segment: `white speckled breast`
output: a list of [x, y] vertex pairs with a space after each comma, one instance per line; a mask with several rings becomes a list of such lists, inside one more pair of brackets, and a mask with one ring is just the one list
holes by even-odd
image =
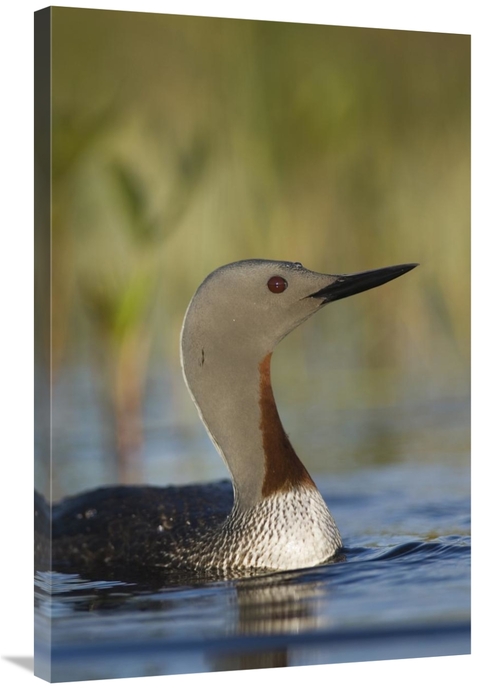
[[341, 537], [332, 516], [319, 492], [315, 488], [300, 486], [286, 493], [274, 494], [255, 507], [241, 512], [236, 506], [220, 530], [213, 534], [197, 557], [196, 567], [219, 569], [224, 571], [261, 569], [276, 570], [297, 569], [315, 565], [325, 561], [337, 553], [342, 546]]

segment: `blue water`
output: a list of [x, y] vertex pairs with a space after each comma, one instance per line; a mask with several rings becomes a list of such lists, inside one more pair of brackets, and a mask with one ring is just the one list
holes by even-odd
[[467, 455], [443, 453], [429, 459], [427, 455], [318, 478], [317, 483], [337, 522], [345, 543], [345, 560], [313, 568], [249, 579], [157, 587], [123, 582], [88, 582], [75, 575], [44, 573], [36, 576], [36, 672], [55, 681], [62, 681], [358, 661], [463, 654], [470, 653], [470, 479]]

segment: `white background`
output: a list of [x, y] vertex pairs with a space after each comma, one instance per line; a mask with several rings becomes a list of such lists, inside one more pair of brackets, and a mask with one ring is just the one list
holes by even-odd
[[[276, 0], [200, 1], [111, 1], [105, 2], [63, 2], [63, 6], [276, 20], [472, 34], [473, 78], [473, 434], [473, 656], [252, 671], [133, 679], [78, 683], [78, 689], [109, 687], [196, 687], [228, 687], [237, 682], [239, 689], [277, 682], [379, 687], [390, 688], [492, 686], [498, 679], [499, 604], [498, 581], [498, 483], [500, 456], [497, 427], [500, 422], [498, 397], [499, 317], [499, 183], [499, 36], [494, 2], [487, 0], [463, 3], [447, 0], [390, 2], [386, 0], [349, 0], [343, 3], [313, 0], [294, 5]], [[32, 499], [33, 451], [33, 302], [33, 153], [33, 12], [44, 7], [42, 3], [12, 1], [2, 7], [0, 47], [2, 54], [1, 142], [0, 291], [1, 298], [0, 331], [0, 427], [2, 431], [0, 507], [1, 548], [0, 681], [5, 688], [41, 685], [42, 681], [6, 658], [33, 655]]]

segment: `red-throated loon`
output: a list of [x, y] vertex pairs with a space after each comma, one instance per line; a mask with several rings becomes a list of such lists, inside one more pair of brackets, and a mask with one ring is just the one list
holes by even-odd
[[[101, 578], [112, 572], [148, 568], [158, 573], [181, 570], [229, 575], [264, 571], [298, 569], [329, 561], [343, 548], [339, 531], [315, 483], [296, 454], [282, 426], [271, 387], [270, 362], [274, 347], [290, 332], [326, 304], [371, 289], [403, 275], [419, 264], [404, 264], [353, 274], [331, 275], [312, 272], [299, 263], [254, 259], [229, 264], [212, 272], [198, 288], [187, 309], [181, 332], [181, 357], [184, 379], [209, 435], [231, 474], [232, 482], [177, 487], [121, 486], [99, 488], [52, 505], [52, 553], [49, 568], [62, 571], [97, 572]], [[40, 517], [43, 506], [35, 508]]]

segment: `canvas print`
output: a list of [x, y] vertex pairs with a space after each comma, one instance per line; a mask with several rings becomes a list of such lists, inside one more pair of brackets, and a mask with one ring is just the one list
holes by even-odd
[[35, 673], [54, 682], [469, 654], [470, 641], [470, 36], [449, 34], [53, 7], [35, 14]]

